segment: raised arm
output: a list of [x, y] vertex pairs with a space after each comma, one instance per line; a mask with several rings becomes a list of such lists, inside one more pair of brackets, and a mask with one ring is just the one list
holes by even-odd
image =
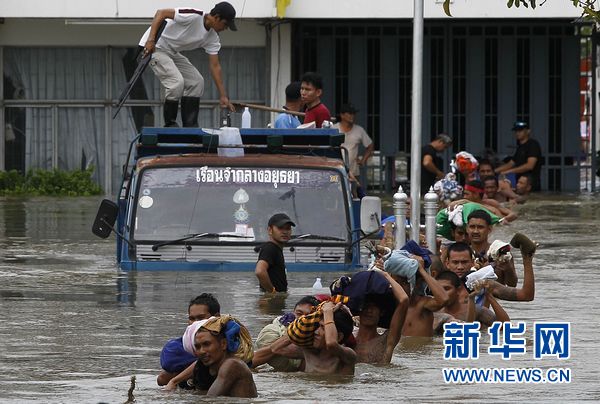
[[489, 291], [486, 291], [486, 298], [490, 303], [490, 305], [494, 312], [496, 316], [496, 321], [505, 322], [506, 322], [510, 321], [510, 317], [507, 313], [499, 303]]
[[507, 286], [515, 287], [518, 283], [518, 279], [514, 264], [514, 260], [510, 259], [509, 261], [499, 261], [495, 263], [495, 269], [502, 272], [503, 276], [504, 282]]
[[487, 283], [487, 286], [493, 295], [498, 299], [512, 301], [530, 301], [534, 300], [535, 292], [535, 283], [532, 262], [533, 256], [523, 256], [524, 274], [523, 284], [521, 288], [518, 288], [501, 285], [500, 283], [493, 281]]
[[352, 365], [356, 363], [357, 357], [355, 351], [350, 348], [343, 346], [338, 343], [338, 332], [334, 320], [334, 309], [340, 309], [341, 303], [335, 305], [331, 302], [327, 302], [322, 306], [323, 316], [323, 325], [325, 333], [325, 337], [326, 349], [340, 359], [343, 363]]
[[392, 291], [398, 303], [392, 316], [386, 342], [386, 348], [384, 356], [384, 363], [390, 363], [393, 352], [400, 339], [402, 329], [404, 324], [409, 303], [409, 299], [408, 296], [402, 287], [393, 279], [389, 273], [383, 272], [384, 275], [389, 282], [392, 288]]
[[423, 265], [422, 260], [418, 260], [419, 262], [419, 267], [418, 271], [421, 276], [427, 284], [433, 295], [433, 299], [421, 299], [424, 300], [423, 308], [428, 310], [432, 312], [438, 311], [448, 303], [449, 297], [447, 293], [439, 283], [425, 270]]

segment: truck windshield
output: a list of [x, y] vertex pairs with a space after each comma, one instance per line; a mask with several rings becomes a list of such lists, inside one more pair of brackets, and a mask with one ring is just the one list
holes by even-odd
[[[267, 222], [274, 213], [285, 213], [296, 223], [292, 235], [312, 234], [349, 240], [349, 226], [347, 208], [347, 198], [344, 193], [341, 173], [332, 169], [272, 168], [204, 167], [151, 168], [143, 171], [139, 184], [133, 235], [135, 240], [142, 241], [146, 240], [155, 241], [176, 239], [189, 234], [205, 232], [219, 234], [219, 238], [238, 243], [268, 240]], [[336, 240], [314, 240], [320, 243], [332, 243]]]

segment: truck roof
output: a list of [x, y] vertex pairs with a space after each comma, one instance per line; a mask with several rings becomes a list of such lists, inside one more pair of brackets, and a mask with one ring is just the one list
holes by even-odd
[[207, 165], [216, 166], [222, 166], [283, 167], [327, 168], [344, 170], [344, 165], [342, 160], [318, 156], [294, 155], [280, 154], [250, 154], [240, 157], [227, 157], [219, 156], [213, 153], [193, 153], [195, 154], [163, 155], [140, 158], [137, 162], [137, 168], [140, 169], [165, 166], [203, 166]]

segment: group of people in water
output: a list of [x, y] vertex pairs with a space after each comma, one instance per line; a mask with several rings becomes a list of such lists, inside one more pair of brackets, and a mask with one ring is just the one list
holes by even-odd
[[[400, 249], [393, 251], [389, 243], [394, 224], [389, 223], [384, 226], [385, 234], [380, 244], [371, 246], [373, 259], [369, 269], [341, 277], [330, 285], [330, 294], [304, 297], [297, 302], [292, 312], [283, 313], [262, 329], [254, 341], [241, 321], [235, 317], [221, 314], [219, 302], [209, 293], [202, 294], [191, 301], [188, 308], [189, 325], [181, 338], [169, 340], [161, 352], [161, 372], [156, 381], [169, 390], [180, 388], [201, 390], [212, 396], [257, 397], [257, 390], [253, 378], [253, 369], [269, 365], [275, 371], [302, 371], [315, 374], [334, 374], [353, 375], [356, 363], [386, 364], [390, 362], [401, 337], [432, 337], [443, 334], [444, 323], [479, 321], [482, 327], [487, 327], [496, 321], [510, 321], [509, 315], [502, 306], [501, 301], [530, 301], [534, 299], [535, 288], [533, 258], [538, 245], [519, 232], [508, 243], [498, 240], [490, 241], [493, 225], [500, 219], [485, 205], [470, 202], [462, 205], [463, 226], [451, 224], [449, 233], [439, 239], [438, 245], [431, 248], [411, 240]], [[287, 292], [287, 278], [282, 249], [291, 236], [294, 223], [285, 213], [278, 213], [267, 222], [270, 238], [259, 255], [256, 267], [257, 280], [264, 293], [269, 296]], [[512, 253], [519, 248], [522, 257], [523, 277], [520, 287]]]

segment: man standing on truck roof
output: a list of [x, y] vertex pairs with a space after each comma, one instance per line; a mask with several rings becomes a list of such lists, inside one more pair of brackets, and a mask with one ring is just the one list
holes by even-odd
[[[199, 102], [204, 90], [204, 78], [181, 52], [201, 48], [208, 54], [210, 71], [220, 96], [220, 104], [222, 108], [234, 109], [229, 100], [223, 82], [218, 53], [221, 47], [218, 33], [228, 28], [233, 31], [237, 30], [234, 20], [237, 12], [229, 2], [219, 2], [209, 13], [193, 8], [159, 9], [156, 13], [151, 25], [144, 34], [139, 43], [144, 49], [144, 54], [152, 54], [150, 66], [165, 89], [164, 118], [166, 127], [178, 126], [176, 122], [180, 99], [183, 127], [198, 127]], [[168, 20], [160, 38], [156, 39], [160, 26], [164, 20]]]
[[269, 218], [268, 225], [269, 241], [261, 247], [257, 263], [255, 269], [255, 273], [258, 279], [260, 287], [263, 291], [270, 293], [281, 292], [287, 292], [287, 274], [283, 252], [283, 247], [285, 243], [291, 239], [292, 228], [295, 224], [286, 213], [278, 213]]

